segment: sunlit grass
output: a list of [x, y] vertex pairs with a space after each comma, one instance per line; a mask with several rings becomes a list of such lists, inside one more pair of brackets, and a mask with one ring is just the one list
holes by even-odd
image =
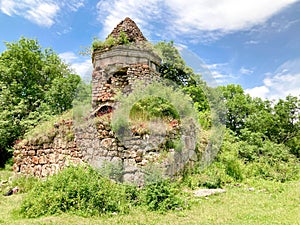
[[142, 207], [136, 207], [131, 210], [129, 214], [99, 217], [86, 218], [68, 214], [63, 214], [59, 216], [55, 216], [43, 217], [35, 219], [26, 219], [22, 218], [15, 212], [19, 207], [22, 200], [25, 194], [19, 194], [7, 197], [0, 196], [0, 224], [92, 224], [152, 224], [251, 224], [299, 224], [300, 218], [300, 192], [300, 181], [282, 183], [260, 180], [249, 180], [238, 186], [231, 185], [225, 187], [226, 193], [216, 195], [205, 198], [203, 197], [193, 198], [189, 200], [191, 207], [189, 210], [177, 211], [173, 211], [163, 214], [148, 211]]

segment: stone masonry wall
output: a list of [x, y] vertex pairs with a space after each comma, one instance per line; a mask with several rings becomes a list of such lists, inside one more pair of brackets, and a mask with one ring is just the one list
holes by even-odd
[[25, 140], [15, 146], [14, 157], [14, 166], [13, 168], [16, 173], [27, 174], [33, 175], [39, 177], [45, 177], [49, 175], [52, 175], [62, 169], [67, 165], [74, 163], [81, 163], [83, 156], [74, 139], [73, 128], [73, 124], [72, 119], [68, 121], [63, 121], [54, 124], [50, 134], [45, 133], [45, 135], [40, 137], [33, 137], [28, 141]]

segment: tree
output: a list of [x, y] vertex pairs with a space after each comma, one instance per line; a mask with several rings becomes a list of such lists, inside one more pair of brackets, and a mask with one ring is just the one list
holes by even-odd
[[50, 115], [58, 114], [72, 107], [72, 101], [75, 96], [77, 84], [80, 82], [80, 77], [73, 74], [68, 65], [62, 62], [58, 55], [51, 49], [42, 49], [37, 40], [28, 39], [23, 37], [17, 42], [5, 43], [7, 49], [0, 54], [0, 101], [1, 105], [0, 116], [0, 166], [3, 166], [9, 154], [9, 150], [17, 139], [21, 138], [23, 134], [38, 123], [39, 121], [44, 120]]
[[206, 115], [210, 109], [208, 100], [206, 95], [209, 89], [204, 81], [200, 77], [200, 75], [196, 75], [191, 68], [187, 66], [185, 62], [182, 58], [179, 52], [174, 45], [172, 41], [170, 42], [158, 42], [154, 47], [159, 54], [162, 59], [162, 63], [160, 67], [159, 71], [162, 77], [168, 79], [172, 81], [181, 87], [183, 91], [191, 97], [194, 103], [195, 107], [198, 111], [203, 113]]
[[251, 113], [252, 109], [252, 100], [250, 96], [244, 93], [244, 91], [240, 85], [228, 84], [230, 85], [218, 87], [222, 92], [222, 96], [223, 96], [226, 108], [225, 117], [225, 121], [226, 127], [227, 127], [233, 131], [236, 135], [240, 134], [241, 129], [245, 128], [245, 122], [247, 118]]
[[300, 153], [300, 100], [296, 97], [292, 96], [288, 96], [284, 99], [279, 99], [277, 103], [272, 101], [256, 98], [252, 99], [249, 95], [245, 94], [241, 86], [231, 84], [224, 87], [219, 87], [222, 91], [224, 100], [226, 107], [225, 122], [227, 127], [234, 132], [234, 133], [240, 140], [245, 141], [249, 144], [259, 146], [264, 141], [270, 141], [276, 144], [281, 144], [289, 147], [291, 153], [299, 157]]
[[274, 107], [274, 116], [275, 118], [274, 129], [276, 132], [276, 139], [274, 136], [274, 141], [278, 142], [279, 143], [285, 143], [289, 141], [291, 139], [298, 136], [299, 135], [300, 127], [300, 101], [297, 97], [288, 95], [285, 100], [280, 99], [278, 102]]
[[185, 61], [182, 58], [179, 52], [174, 45], [175, 44], [171, 41], [172, 42], [158, 42], [154, 47], [162, 59], [162, 63], [159, 70], [160, 73], [163, 78], [169, 79], [181, 86], [186, 86], [190, 85], [195, 84], [196, 80], [195, 79], [195, 74], [194, 74], [192, 69], [186, 65]]

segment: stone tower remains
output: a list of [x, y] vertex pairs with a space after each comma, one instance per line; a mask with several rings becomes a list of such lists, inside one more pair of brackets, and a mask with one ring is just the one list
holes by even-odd
[[[149, 84], [155, 81], [163, 81], [158, 71], [161, 61], [160, 57], [149, 48], [149, 44], [136, 24], [129, 17], [121, 21], [107, 37], [117, 40], [123, 35], [129, 43], [107, 47], [93, 51], [92, 56], [93, 69], [92, 78], [92, 113], [94, 122], [91, 127], [75, 127], [71, 121], [68, 130], [72, 125], [75, 139], [70, 142], [65, 142], [62, 133], [54, 137], [52, 141], [46, 143], [40, 142], [34, 146], [29, 143], [17, 147], [14, 154], [15, 158], [14, 171], [24, 173], [30, 173], [37, 176], [46, 176], [54, 173], [64, 167], [67, 158], [76, 163], [86, 162], [97, 168], [103, 168], [107, 166], [112, 169], [109, 174], [121, 181], [143, 185], [146, 173], [151, 173], [149, 169], [152, 165], [157, 165], [164, 176], [173, 176], [187, 164], [197, 160], [196, 149], [196, 133], [192, 123], [189, 129], [182, 129], [175, 121], [164, 135], [157, 135], [132, 131], [130, 136], [122, 140], [116, 135], [111, 126], [112, 115], [117, 108], [119, 103], [116, 99], [118, 93], [127, 96], [134, 91], [135, 83], [139, 81]], [[166, 144], [179, 139], [184, 143], [181, 151], [175, 151], [173, 147]], [[60, 125], [66, 127], [66, 121]]]

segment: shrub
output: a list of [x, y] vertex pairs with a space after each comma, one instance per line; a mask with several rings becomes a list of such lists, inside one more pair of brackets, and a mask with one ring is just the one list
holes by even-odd
[[225, 163], [215, 162], [208, 167], [202, 171], [198, 178], [198, 180], [196, 186], [200, 187], [201, 186], [209, 188], [219, 188], [223, 187], [226, 183], [230, 183], [234, 181], [234, 179], [226, 173], [226, 168], [224, 164]]
[[59, 173], [49, 178], [44, 182], [40, 181], [35, 186], [25, 197], [21, 205], [21, 214], [26, 217], [31, 218], [47, 215], [58, 214], [64, 212], [71, 212], [78, 215], [85, 216], [99, 215], [112, 212], [124, 213], [128, 211], [129, 205], [126, 198], [125, 188], [119, 184], [115, 183], [108, 179], [101, 176], [99, 172], [88, 166], [78, 166], [76, 167], [72, 166], [65, 169]]
[[121, 44], [125, 44], [126, 45], [130, 43], [128, 39], [127, 34], [123, 31], [121, 31], [118, 38], [118, 43]]
[[150, 96], [140, 100], [133, 105], [130, 111], [130, 119], [138, 119], [140, 118], [146, 120], [150, 120], [156, 118], [166, 118], [179, 119], [180, 117], [178, 113], [172, 104], [163, 98]]
[[98, 50], [102, 50], [107, 48], [109, 49], [114, 46], [119, 45], [126, 45], [130, 44], [130, 41], [129, 41], [126, 33], [124, 32], [120, 32], [119, 36], [116, 38], [112, 37], [114, 36], [109, 36], [104, 42], [98, 39], [99, 38], [94, 38], [93, 42], [92, 43], [92, 47], [93, 51]]
[[234, 180], [239, 181], [243, 180], [243, 172], [241, 164], [238, 160], [233, 158], [234, 159], [231, 159], [227, 160], [225, 166], [226, 166], [225, 170], [227, 175], [228, 175], [234, 179]]
[[144, 189], [144, 204], [147, 206], [148, 210], [154, 211], [158, 211], [163, 212], [169, 210], [173, 210], [177, 208], [183, 208], [185, 207], [183, 199], [179, 196], [179, 189], [177, 188], [175, 183], [171, 183], [171, 181], [169, 180], [160, 180], [160, 181], [147, 185]]

